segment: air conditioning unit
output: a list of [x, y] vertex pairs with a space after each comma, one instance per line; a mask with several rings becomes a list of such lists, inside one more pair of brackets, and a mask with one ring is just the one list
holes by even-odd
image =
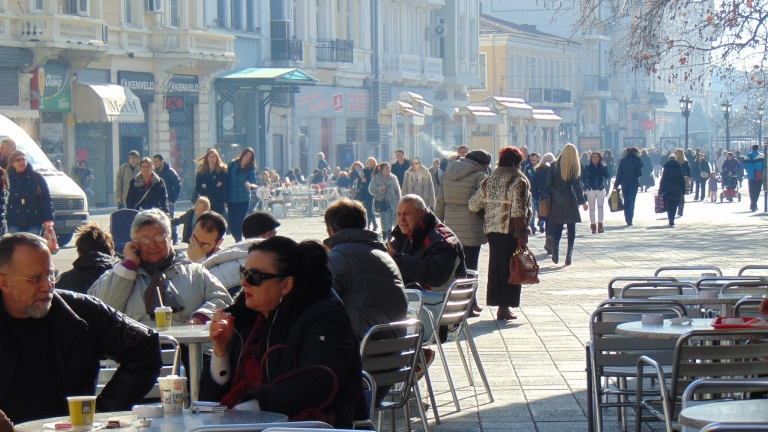
[[447, 30], [447, 25], [442, 23], [440, 24], [439, 24], [428, 27], [428, 33], [430, 37], [441, 37], [446, 36]]
[[158, 12], [162, 11], [162, 0], [145, 0], [145, 11], [149, 12], [151, 11]]
[[102, 42], [106, 44], [109, 42], [109, 25], [104, 25], [103, 27]]

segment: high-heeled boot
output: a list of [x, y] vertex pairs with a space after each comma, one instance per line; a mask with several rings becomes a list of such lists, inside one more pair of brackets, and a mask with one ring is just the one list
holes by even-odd
[[559, 262], [559, 248], [557, 247], [553, 247], [552, 255], [551, 258], [553, 262], [553, 263], [558, 264]]
[[565, 266], [570, 266], [572, 263], [573, 248], [568, 248], [565, 262]]
[[553, 248], [554, 240], [553, 236], [547, 235], [546, 238], [544, 248], [548, 255], [551, 255], [553, 252], [554, 246]]
[[604, 230], [603, 223], [598, 223], [598, 233], [604, 233]]
[[592, 223], [594, 224], [590, 224], [590, 226], [592, 234], [596, 234], [597, 230], [596, 232], [596, 224]]

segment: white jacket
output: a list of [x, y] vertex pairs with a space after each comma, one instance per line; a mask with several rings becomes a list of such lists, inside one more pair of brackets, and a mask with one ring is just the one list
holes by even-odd
[[244, 264], [247, 259], [249, 247], [253, 244], [264, 240], [260, 238], [254, 239], [246, 239], [218, 252], [207, 259], [204, 263], [204, 267], [220, 281], [227, 290], [240, 284], [241, 280], [239, 271], [239, 267]]
[[[174, 307], [173, 321], [184, 323], [196, 312], [212, 312], [232, 304], [233, 300], [220, 281], [201, 265], [193, 263], [183, 254], [177, 253], [176, 258], [172, 264], [164, 273], [166, 277], [165, 296], [168, 306]], [[152, 278], [145, 270], [139, 267], [137, 271], [130, 270], [118, 263], [113, 269], [106, 272], [88, 289], [88, 295], [99, 298], [107, 304], [137, 321], [150, 322], [150, 317], [145, 310], [144, 293]]]

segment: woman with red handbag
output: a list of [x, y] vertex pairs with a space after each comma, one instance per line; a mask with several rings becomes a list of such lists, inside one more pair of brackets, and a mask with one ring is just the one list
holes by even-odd
[[520, 168], [523, 157], [522, 153], [515, 147], [505, 147], [499, 153], [498, 165], [487, 179], [483, 181], [481, 188], [473, 194], [469, 201], [469, 209], [474, 212], [484, 211], [484, 231], [487, 237], [490, 251], [487, 292], [487, 305], [498, 306], [497, 320], [517, 319], [515, 315], [510, 311], [510, 307], [520, 307], [521, 284], [508, 284], [510, 273], [510, 260], [518, 247], [526, 246], [530, 233], [530, 222], [532, 218], [530, 183]]

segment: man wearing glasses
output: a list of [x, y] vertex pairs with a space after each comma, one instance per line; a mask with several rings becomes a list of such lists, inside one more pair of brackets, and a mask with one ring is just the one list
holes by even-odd
[[167, 215], [158, 209], [152, 209], [138, 213], [131, 227], [131, 237], [133, 241], [126, 244], [123, 253], [125, 260], [106, 273], [89, 288], [88, 294], [99, 298], [109, 305], [138, 321], [152, 321], [154, 317], [154, 309], [162, 304], [173, 309], [172, 317], [174, 321], [190, 324], [201, 324], [207, 321], [211, 313], [232, 304], [232, 298], [221, 283], [200, 264], [194, 263], [185, 255], [177, 252], [172, 248], [170, 220]]
[[128, 410], [145, 396], [155, 383], [162, 365], [158, 337], [156, 333], [96, 299], [67, 291], [54, 291], [58, 275], [54, 268], [49, 250], [43, 239], [29, 233], [18, 233], [0, 237], [0, 288], [2, 292], [0, 312], [0, 409], [15, 423], [66, 415], [68, 411], [67, 396], [94, 395], [101, 358], [116, 360], [120, 365], [113, 377], [98, 397], [96, 407], [98, 412]]

